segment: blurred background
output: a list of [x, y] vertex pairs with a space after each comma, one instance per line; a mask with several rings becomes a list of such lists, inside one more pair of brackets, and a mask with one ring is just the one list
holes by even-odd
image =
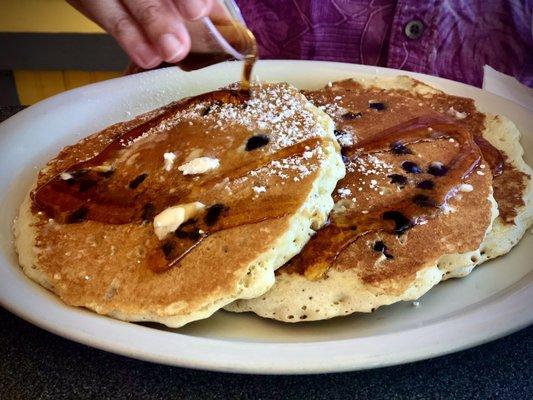
[[121, 75], [128, 63], [128, 59], [113, 39], [104, 33], [102, 29], [78, 12], [63, 0], [0, 0], [0, 105], [29, 105], [60, 92], [84, 85], [115, 77]]

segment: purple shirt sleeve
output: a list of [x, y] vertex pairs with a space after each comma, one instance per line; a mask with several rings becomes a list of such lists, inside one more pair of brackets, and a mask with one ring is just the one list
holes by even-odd
[[248, 24], [257, 36], [261, 57], [269, 59], [306, 59], [336, 61], [384, 66], [440, 76], [478, 86], [482, 85], [483, 65], [487, 64], [502, 72], [516, 77], [528, 86], [533, 86], [533, 38], [532, 34], [533, 0], [397, 0], [237, 0]]

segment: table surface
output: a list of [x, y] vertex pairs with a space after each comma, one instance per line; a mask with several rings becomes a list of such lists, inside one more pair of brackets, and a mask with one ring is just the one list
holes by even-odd
[[[295, 376], [270, 376], [227, 374], [201, 371], [152, 364], [108, 353], [66, 340], [27, 323], [0, 307], [0, 399], [110, 398], [115, 399], [148, 398], [205, 399], [374, 399], [527, 399], [533, 392], [533, 326], [499, 340], [457, 353], [411, 364], [364, 371], [321, 375]], [[19, 111], [21, 107], [0, 107], [0, 122]]]

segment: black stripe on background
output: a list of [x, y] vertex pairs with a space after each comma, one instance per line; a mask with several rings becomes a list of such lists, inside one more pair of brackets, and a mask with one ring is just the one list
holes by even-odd
[[16, 88], [14, 76], [12, 71], [4, 70], [0, 70], [0, 106], [10, 106], [19, 105], [20, 103]]
[[104, 34], [58, 33], [5, 33], [0, 33], [0, 70], [79, 70], [92, 71], [96, 70], [115, 71], [121, 71], [125, 69], [128, 63], [128, 58], [111, 36]]

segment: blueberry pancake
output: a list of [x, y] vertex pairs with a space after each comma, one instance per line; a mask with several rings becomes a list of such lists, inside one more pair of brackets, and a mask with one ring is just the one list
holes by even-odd
[[296, 89], [284, 84], [255, 84], [250, 92], [226, 89], [179, 101], [130, 121], [114, 125], [64, 149], [40, 171], [37, 181], [22, 205], [14, 229], [20, 264], [28, 276], [53, 292], [69, 305], [85, 307], [98, 313], [129, 321], [154, 321], [174, 328], [206, 317], [235, 299], [257, 297], [274, 285], [274, 271], [302, 249], [314, 230], [323, 225], [333, 205], [331, 194], [337, 182], [344, 174], [344, 167], [333, 131], [333, 122], [326, 114], [310, 104]]
[[[276, 283], [270, 291], [254, 300], [238, 300], [225, 308], [231, 311], [252, 311], [261, 316], [291, 322], [318, 320], [359, 312], [370, 312], [381, 306], [404, 300], [416, 300], [444, 278], [467, 275], [474, 266], [485, 260], [507, 252], [519, 239], [531, 223], [531, 170], [523, 163], [516, 128], [501, 117], [487, 116], [477, 111], [472, 100], [448, 95], [405, 76], [391, 79], [349, 80], [328, 85], [325, 89], [306, 93], [309, 99], [332, 116], [336, 124], [336, 135], [342, 147], [348, 175], [338, 183], [334, 196], [335, 204], [327, 225], [314, 236], [301, 253], [276, 272]], [[507, 136], [506, 147], [498, 141]]]

